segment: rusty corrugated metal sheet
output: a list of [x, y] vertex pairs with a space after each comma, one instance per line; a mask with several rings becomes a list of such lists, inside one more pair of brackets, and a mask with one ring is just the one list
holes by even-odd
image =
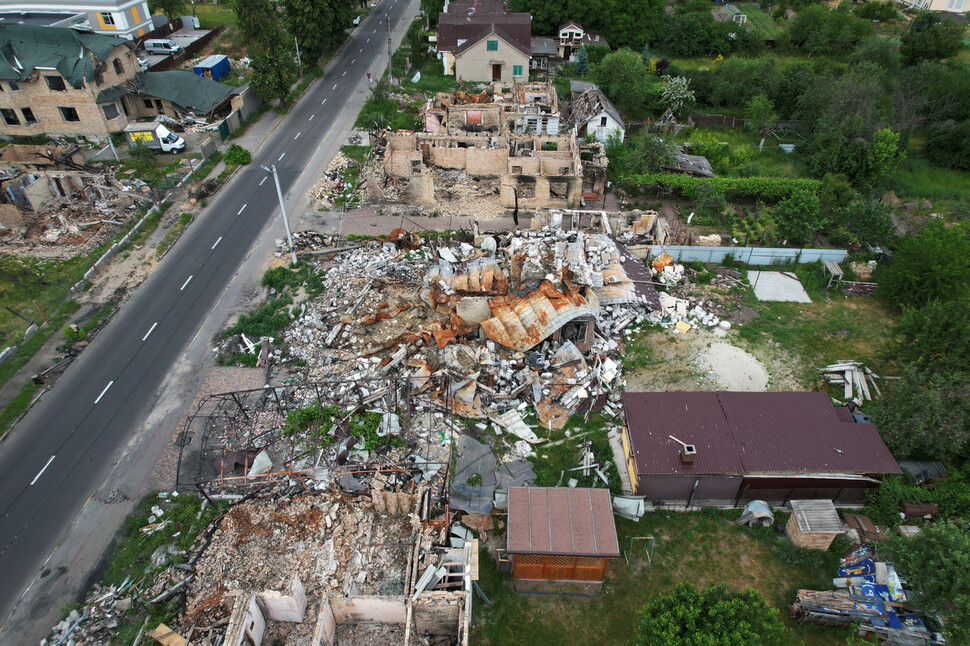
[[[873, 425], [843, 422], [825, 393], [799, 392], [750, 393], [742, 392], [623, 393], [623, 404], [638, 473], [664, 475], [804, 474], [808, 473], [897, 474], [901, 471]], [[698, 448], [694, 464], [684, 464], [680, 459], [680, 446], [667, 436], [671, 435]]]
[[453, 264], [443, 261], [429, 267], [424, 285], [418, 294], [422, 300], [433, 307], [442, 311], [450, 310], [454, 298], [443, 289], [441, 283], [445, 284], [458, 295], [499, 295], [508, 293], [508, 278], [494, 258], [478, 258]]
[[537, 554], [617, 558], [620, 553], [609, 491], [605, 489], [514, 487], [509, 489], [507, 551], [513, 554]]
[[583, 315], [595, 315], [599, 307], [598, 299], [591, 289], [579, 290], [566, 285], [565, 293], [560, 291], [549, 280], [543, 280], [539, 287], [524, 296], [509, 295], [496, 297], [489, 301], [493, 317], [482, 322], [482, 329], [488, 338], [506, 347], [525, 352], [543, 341], [568, 322]]

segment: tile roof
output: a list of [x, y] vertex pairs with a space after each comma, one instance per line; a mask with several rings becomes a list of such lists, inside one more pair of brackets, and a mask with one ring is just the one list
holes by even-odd
[[494, 35], [501, 39], [527, 56], [530, 56], [530, 46], [528, 42], [524, 44], [519, 40], [512, 36], [508, 31], [497, 25], [491, 24], [476, 36], [466, 40], [454, 50], [455, 56], [459, 55], [490, 36]]
[[188, 71], [165, 71], [163, 72], [146, 72], [137, 74], [137, 93], [167, 100], [180, 107], [203, 113], [210, 113], [242, 89], [207, 79]]
[[[674, 392], [630, 393], [623, 393], [623, 404], [638, 473], [676, 475], [802, 474], [809, 473], [900, 474], [901, 470], [873, 425], [843, 421], [824, 392]], [[669, 435], [697, 447], [697, 455], [693, 464], [685, 464], [680, 459], [680, 447]]]
[[508, 517], [507, 552], [514, 554], [541, 554], [617, 558], [620, 554], [609, 490], [604, 489], [567, 488], [511, 487], [508, 494]]
[[96, 73], [110, 57], [115, 49], [120, 46], [134, 47], [130, 42], [121, 38], [82, 32], [69, 28], [46, 27], [33, 25], [0, 23], [0, 80], [28, 81], [37, 68], [56, 69], [73, 88], [80, 89], [84, 81], [93, 82]]
[[528, 55], [531, 47], [531, 15], [527, 13], [507, 13], [504, 3], [488, 2], [470, 2], [468, 3], [452, 3], [449, 8], [449, 12], [439, 14], [437, 51], [455, 51], [458, 46], [458, 41], [466, 41], [477, 37], [491, 26], [498, 27]]

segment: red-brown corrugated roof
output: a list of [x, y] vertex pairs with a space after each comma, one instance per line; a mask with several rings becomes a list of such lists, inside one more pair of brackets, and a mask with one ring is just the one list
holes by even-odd
[[514, 487], [509, 489], [507, 551], [512, 554], [541, 554], [615, 558], [620, 556], [609, 491], [605, 489]]
[[437, 51], [454, 51], [458, 46], [458, 41], [473, 40], [492, 25], [498, 28], [528, 54], [531, 46], [531, 15], [527, 13], [507, 13], [501, 3], [485, 2], [475, 3], [450, 4], [449, 12], [439, 14]]
[[[623, 393], [623, 404], [638, 473], [670, 475], [720, 475], [808, 473], [898, 474], [901, 470], [874, 426], [844, 421], [825, 393], [811, 392], [783, 392], [761, 393], [739, 392], [658, 392], [654, 393]], [[697, 455], [693, 464], [684, 464], [680, 458], [681, 447], [669, 435], [696, 446]]]

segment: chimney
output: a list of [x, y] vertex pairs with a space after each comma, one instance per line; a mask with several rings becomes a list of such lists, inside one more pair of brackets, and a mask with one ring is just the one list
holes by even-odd
[[692, 464], [695, 460], [697, 453], [695, 445], [686, 443], [671, 435], [667, 436], [672, 440], [680, 444], [682, 448], [680, 453], [681, 461], [685, 464]]

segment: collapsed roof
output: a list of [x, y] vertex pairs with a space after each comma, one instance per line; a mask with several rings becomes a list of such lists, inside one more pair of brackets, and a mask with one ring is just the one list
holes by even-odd
[[74, 88], [81, 89], [84, 81], [93, 82], [96, 75], [115, 49], [120, 46], [134, 47], [132, 43], [124, 39], [92, 33], [86, 33], [67, 28], [55, 28], [21, 24], [0, 23], [0, 80], [28, 81], [38, 69], [56, 70]]

